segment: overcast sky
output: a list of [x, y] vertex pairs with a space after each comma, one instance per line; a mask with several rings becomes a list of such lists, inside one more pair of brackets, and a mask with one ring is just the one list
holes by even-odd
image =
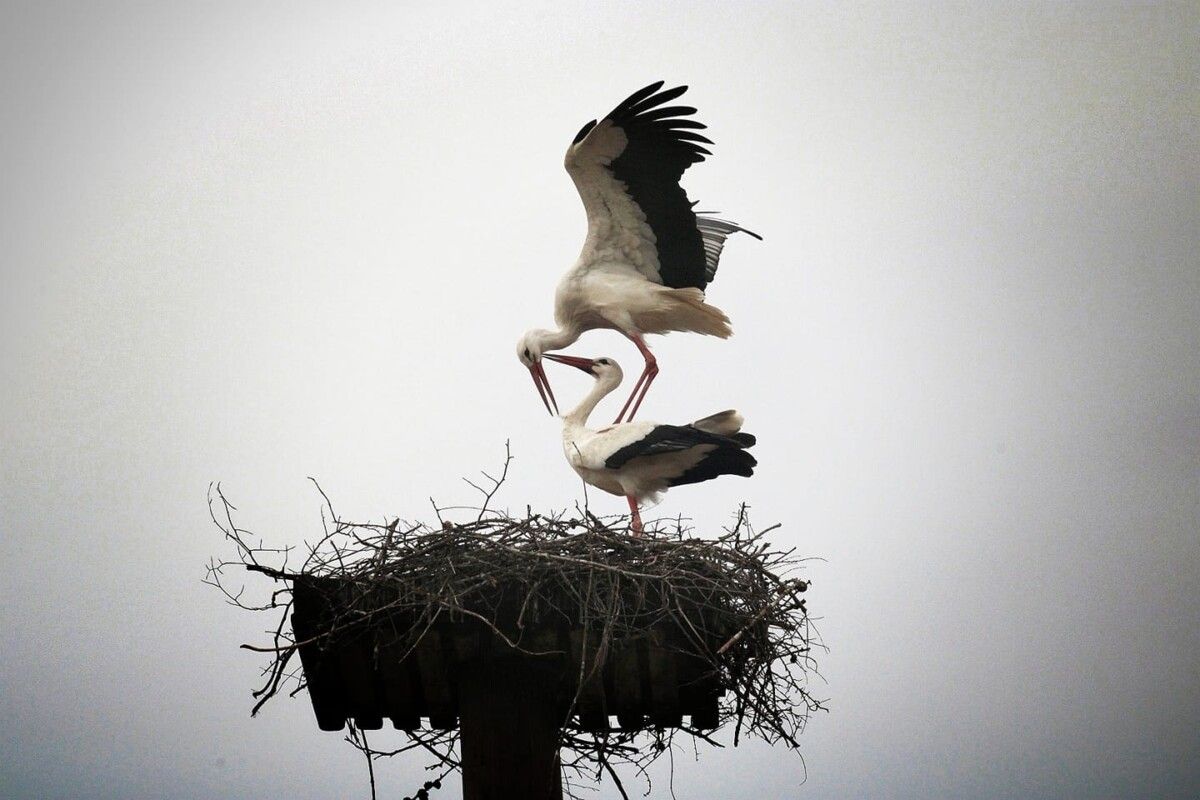
[[[576, 129], [652, 79], [684, 84], [716, 143], [714, 157], [685, 176], [690, 196], [766, 236], [731, 240], [708, 297], [734, 320], [730, 341], [678, 335], [652, 341], [663, 370], [639, 416], [678, 423], [736, 405], [758, 438], [759, 474], [673, 490], [648, 516], [685, 514], [712, 532], [746, 499], [758, 524], [784, 523], [774, 540], [815, 558], [809, 602], [829, 648], [813, 690], [830, 704], [803, 735], [805, 757], [757, 746], [676, 757], [679, 798], [1188, 798], [1200, 795], [1200, 95], [1200, 14], [1195, 3], [1130, 7], [1108, 4], [477, 4], [123, 3], [6, 3], [0, 35], [0, 621], [0, 795], [11, 798], [364, 797], [362, 760], [337, 735], [318, 732], [306, 699], [273, 701], [256, 720], [247, 716], [261, 658], [237, 649], [268, 624], [234, 611], [200, 582], [207, 557], [228, 552], [206, 516], [205, 487], [220, 479], [246, 525], [276, 544], [296, 544], [320, 530], [316, 476], [347, 518], [427, 517], [430, 495], [448, 504], [474, 499], [459, 477], [498, 465], [507, 438], [517, 457], [501, 503], [549, 511], [580, 499], [580, 483], [562, 460], [559, 435], [512, 352], [522, 331], [551, 324], [553, 285], [578, 254], [586, 224], [561, 156]], [[638, 365], [637, 351], [613, 333], [589, 333], [573, 351]], [[382, 767], [385, 797], [410, 793], [422, 778], [413, 762]], [[588, 388], [585, 376], [550, 366], [564, 406]], [[593, 507], [618, 514], [622, 499], [592, 496]]]

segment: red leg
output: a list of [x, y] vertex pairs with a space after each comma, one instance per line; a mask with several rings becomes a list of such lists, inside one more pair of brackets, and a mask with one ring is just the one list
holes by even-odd
[[631, 511], [631, 526], [634, 536], [639, 537], [643, 536], [643, 527], [637, 500], [632, 496], [627, 496], [627, 500]]
[[650, 356], [651, 361], [647, 365], [644, 372], [646, 378], [645, 382], [642, 386], [638, 398], [628, 416], [626, 421], [631, 421], [638, 411], [642, 402], [647, 394], [651, 384], [659, 372], [657, 365], [652, 356]]
[[[642, 354], [645, 360], [645, 367], [634, 388], [614, 423], [618, 424], [624, 421], [632, 421], [647, 393], [651, 384], [659, 372], [656, 359], [644, 341], [640, 334], [627, 335]], [[629, 412], [628, 417], [625, 416], [626, 411], [632, 404], [632, 408]]]
[[613, 424], [620, 424], [630, 407], [646, 379], [647, 373], [644, 369], [634, 386], [632, 391], [619, 413]]

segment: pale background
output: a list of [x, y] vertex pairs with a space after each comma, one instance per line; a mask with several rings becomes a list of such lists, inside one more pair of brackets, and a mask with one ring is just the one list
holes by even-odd
[[[726, 342], [677, 335], [653, 342], [664, 369], [641, 416], [679, 423], [736, 404], [758, 437], [759, 475], [676, 490], [650, 516], [684, 513], [711, 531], [745, 498], [759, 524], [785, 523], [776, 540], [817, 558], [809, 601], [829, 647], [813, 691], [830, 702], [803, 737], [807, 773], [796, 755], [760, 746], [676, 757], [678, 798], [1182, 798], [1200, 795], [1200, 265], [1200, 10], [1197, 5], [731, 3], [498, 5], [491, 4], [7, 3], [0, 26], [0, 242], [3, 261], [0, 297], [0, 796], [18, 798], [364, 797], [367, 778], [359, 755], [315, 726], [306, 699], [275, 701], [254, 721], [247, 716], [261, 658], [235, 649], [266, 625], [233, 611], [200, 582], [207, 557], [227, 551], [206, 518], [205, 487], [219, 479], [251, 528], [276, 543], [297, 543], [319, 530], [319, 500], [305, 476], [317, 476], [347, 517], [428, 516], [428, 499], [470, 501], [462, 476], [497, 465], [507, 438], [518, 456], [501, 503], [552, 510], [582, 497], [513, 345], [525, 328], [550, 324], [553, 285], [582, 243], [584, 217], [560, 158], [576, 129], [652, 79], [689, 83], [717, 155], [685, 176], [691, 196], [766, 236], [730, 242], [709, 298], [732, 316], [738, 335]], [[574, 351], [636, 364], [637, 351], [614, 334], [590, 333]], [[423, 778], [412, 762], [381, 767], [384, 796], [409, 794]], [[585, 390], [585, 377], [550, 366], [565, 403]], [[622, 511], [621, 499], [592, 497], [598, 510]]]

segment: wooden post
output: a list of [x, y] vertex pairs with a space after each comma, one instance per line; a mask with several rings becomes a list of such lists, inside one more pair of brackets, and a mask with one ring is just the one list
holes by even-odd
[[529, 658], [498, 658], [471, 661], [460, 665], [458, 679], [463, 795], [464, 800], [506, 800], [511, 797], [526, 800], [561, 800], [563, 795], [558, 748], [561, 720], [557, 702], [558, 672]]

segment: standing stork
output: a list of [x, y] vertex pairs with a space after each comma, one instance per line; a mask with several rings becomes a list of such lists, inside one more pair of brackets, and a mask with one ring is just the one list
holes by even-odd
[[623, 373], [618, 364], [610, 358], [591, 359], [548, 353], [545, 358], [579, 368], [596, 378], [595, 385], [578, 406], [563, 418], [563, 446], [567, 460], [585, 482], [611, 494], [626, 496], [631, 513], [631, 526], [636, 536], [643, 533], [639, 504], [646, 500], [653, 501], [669, 487], [706, 481], [724, 475], [751, 476], [757, 460], [745, 450], [755, 444], [755, 436], [740, 432], [743, 417], [734, 410], [727, 410], [684, 426], [666, 425], [644, 421], [620, 423], [596, 430], [586, 428], [587, 418], [601, 399], [616, 389], [622, 381]]
[[563, 160], [585, 207], [589, 229], [579, 258], [558, 284], [555, 297], [556, 330], [529, 330], [518, 343], [518, 357], [527, 367], [547, 409], [556, 414], [558, 408], [540, 360], [544, 353], [571, 345], [588, 329], [613, 328], [631, 340], [642, 354], [646, 366], [615, 421], [632, 420], [660, 368], [643, 338], [645, 334], [687, 331], [727, 338], [732, 332], [727, 315], [706, 302], [704, 289], [714, 277], [726, 238], [737, 231], [762, 238], [732, 222], [696, 213], [679, 182], [685, 169], [712, 153], [700, 145], [712, 142], [696, 131], [707, 126], [686, 117], [697, 111], [689, 106], [663, 106], [686, 92], [686, 85], [661, 91], [661, 80], [632, 94], [600, 121], [590, 121], [578, 132]]

